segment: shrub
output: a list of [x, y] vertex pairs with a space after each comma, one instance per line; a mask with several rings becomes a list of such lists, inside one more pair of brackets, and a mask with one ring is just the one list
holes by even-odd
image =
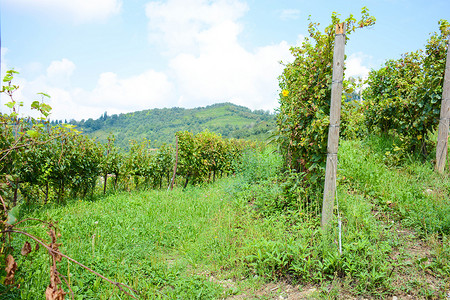
[[[277, 117], [277, 133], [275, 137], [280, 146], [286, 168], [305, 174], [304, 180], [309, 187], [313, 195], [323, 186], [324, 170], [326, 159], [327, 135], [329, 120], [330, 105], [334, 41], [335, 37], [335, 25], [341, 22], [337, 14], [333, 13], [331, 19], [331, 24], [326, 28], [324, 33], [320, 32], [317, 23], [310, 23], [308, 30], [310, 36], [305, 38], [301, 47], [291, 47], [291, 52], [295, 59], [292, 63], [288, 63], [279, 79], [279, 85], [281, 89], [279, 113]], [[361, 20], [357, 22], [351, 14], [345, 21], [347, 30], [346, 37], [357, 28], [374, 25], [375, 19], [363, 7]]]
[[398, 147], [403, 153], [420, 152], [426, 157], [429, 151], [430, 144], [430, 135], [435, 129], [438, 123], [440, 111], [442, 90], [447, 48], [447, 42], [450, 31], [450, 24], [444, 20], [439, 21], [440, 33], [434, 33], [429, 39], [424, 52], [421, 50], [405, 54], [398, 60], [388, 60], [382, 68], [370, 72], [368, 80], [368, 86], [363, 93], [364, 97], [367, 101], [366, 123], [369, 130], [377, 130], [381, 132], [388, 132], [399, 137], [400, 141]]

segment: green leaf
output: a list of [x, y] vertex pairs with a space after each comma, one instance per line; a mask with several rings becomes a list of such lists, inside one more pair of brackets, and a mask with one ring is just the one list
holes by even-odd
[[17, 222], [17, 219], [14, 214], [10, 211], [8, 214], [7, 220], [6, 223], [10, 225], [12, 225]]
[[27, 133], [30, 137], [35, 138], [39, 136], [39, 133], [37, 131], [33, 130], [27, 130]]
[[18, 205], [14, 207], [8, 212], [7, 223], [11, 225], [12, 225], [17, 222], [18, 217], [20, 212], [20, 206]]
[[3, 80], [3, 82], [8, 82], [12, 81], [13, 77], [11, 76], [6, 75]]
[[39, 109], [40, 105], [39, 101], [33, 101], [31, 105], [31, 108], [34, 109]]
[[36, 94], [40, 95], [45, 96], [45, 97], [50, 98], [52, 97], [47, 94], [42, 92], [40, 92]]

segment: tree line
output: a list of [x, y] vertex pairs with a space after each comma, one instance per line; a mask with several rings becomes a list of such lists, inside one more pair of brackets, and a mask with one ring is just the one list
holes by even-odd
[[[76, 121], [72, 119], [69, 123], [76, 126], [89, 136], [97, 138], [102, 142], [106, 142], [110, 132], [114, 133], [117, 146], [125, 151], [130, 149], [129, 140], [145, 138], [151, 140], [154, 147], [159, 147], [164, 144], [174, 144], [176, 132], [186, 130], [194, 133], [198, 133], [207, 130], [220, 134], [226, 138], [245, 138], [255, 140], [262, 140], [267, 137], [267, 132], [275, 128], [275, 115], [261, 110], [251, 110], [245, 107], [227, 103], [221, 103], [203, 107], [188, 109], [178, 107], [146, 110], [129, 113], [110, 115], [106, 112], [97, 119], [91, 119]], [[51, 123], [56, 124], [64, 122], [52, 120]]]

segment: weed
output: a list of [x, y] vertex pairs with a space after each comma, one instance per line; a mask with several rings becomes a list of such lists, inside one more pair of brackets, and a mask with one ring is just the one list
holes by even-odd
[[[443, 298], [449, 287], [450, 244], [448, 232], [449, 182], [433, 172], [431, 166], [410, 162], [406, 166], [388, 167], [380, 150], [384, 141], [342, 141], [339, 166], [338, 189], [339, 210], [342, 220], [342, 253], [339, 252], [337, 219], [333, 220], [332, 231], [321, 233], [318, 206], [302, 201], [301, 174], [281, 173], [279, 155], [270, 151], [245, 157], [248, 163], [239, 175], [218, 180], [213, 185], [190, 187], [169, 192], [160, 190], [110, 194], [88, 202], [74, 199], [61, 206], [51, 205], [42, 206], [22, 205], [19, 217], [35, 217], [56, 221], [61, 233], [62, 251], [77, 260], [115, 280], [129, 285], [139, 291], [142, 299], [217, 299], [244, 292], [248, 295], [257, 290], [268, 281], [284, 280], [290, 283], [318, 287], [313, 297], [384, 297], [399, 293], [421, 298]], [[1, 298], [39, 299], [48, 284], [48, 275], [44, 270], [49, 262], [42, 250], [17, 259], [18, 266], [17, 279], [21, 289], [7, 291], [0, 285]], [[123, 294], [70, 263], [57, 268], [69, 280], [77, 299], [123, 299]], [[17, 252], [23, 244], [22, 237], [16, 237], [12, 245]], [[398, 233], [405, 225], [414, 237], [407, 238]], [[39, 228], [33, 225], [27, 230], [33, 234], [39, 234]], [[418, 248], [427, 246], [425, 253], [410, 253]], [[317, 196], [313, 203], [320, 203], [321, 196]], [[427, 189], [433, 190], [431, 194], [423, 193]], [[258, 298], [273, 295], [269, 292]]]

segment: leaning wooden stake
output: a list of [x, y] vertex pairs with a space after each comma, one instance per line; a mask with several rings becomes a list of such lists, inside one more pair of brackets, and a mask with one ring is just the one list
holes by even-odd
[[440, 173], [444, 172], [447, 157], [448, 149], [448, 137], [450, 114], [450, 35], [449, 37], [446, 64], [445, 71], [443, 88], [440, 118], [438, 135], [436, 153], [436, 170]]
[[343, 79], [345, 47], [345, 23], [336, 24], [336, 30], [334, 52], [331, 99], [330, 118], [330, 122], [328, 136], [327, 155], [325, 179], [325, 184], [323, 198], [322, 218], [321, 223], [322, 229], [325, 229], [328, 225], [333, 215], [333, 211], [336, 187], [337, 161], [337, 157], [339, 137], [339, 131], [342, 93], [343, 87]]

